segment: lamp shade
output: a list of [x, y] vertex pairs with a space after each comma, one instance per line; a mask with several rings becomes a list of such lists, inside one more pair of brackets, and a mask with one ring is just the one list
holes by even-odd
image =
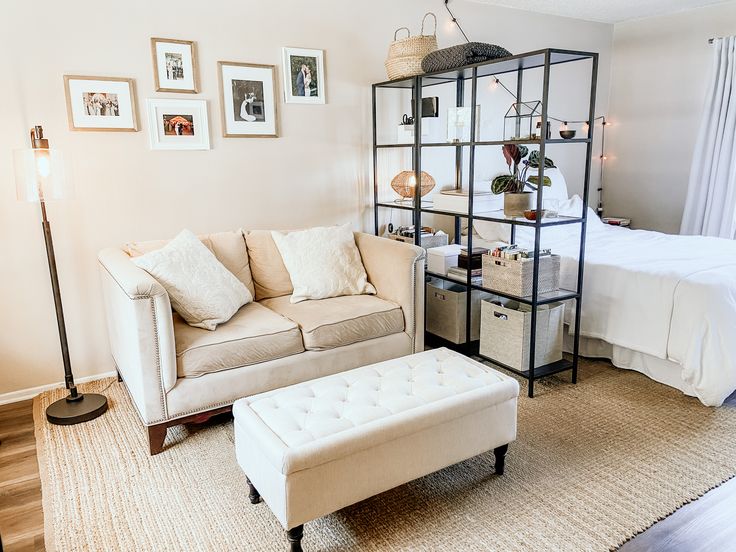
[[[397, 174], [391, 181], [391, 186], [395, 192], [405, 199], [415, 198], [416, 178], [415, 171], [406, 170]], [[434, 178], [426, 172], [422, 171], [420, 176], [421, 180], [420, 196], [424, 196], [432, 190], [436, 184]]]
[[73, 188], [66, 174], [62, 154], [59, 150], [51, 149], [35, 148], [37, 149], [19, 149], [13, 151], [17, 200], [33, 202], [60, 199], [71, 199], [74, 195]]

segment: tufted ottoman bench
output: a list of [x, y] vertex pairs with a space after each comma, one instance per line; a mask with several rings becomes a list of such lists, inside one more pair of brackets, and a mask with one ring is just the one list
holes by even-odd
[[502, 475], [507, 445], [516, 438], [518, 383], [513, 379], [462, 355], [444, 348], [424, 352], [359, 368], [239, 400], [233, 406], [237, 460], [248, 477], [251, 503], [258, 503], [262, 496], [287, 532], [292, 551], [300, 551], [304, 523], [486, 451], [495, 450], [495, 472]]

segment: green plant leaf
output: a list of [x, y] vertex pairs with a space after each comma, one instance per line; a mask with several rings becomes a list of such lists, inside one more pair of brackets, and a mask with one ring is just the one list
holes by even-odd
[[[538, 181], [539, 181], [538, 175], [531, 175], [527, 180], [531, 183], [535, 185], [538, 185]], [[546, 186], [551, 186], [552, 183], [551, 178], [545, 175], [543, 178], [543, 185]]]
[[523, 145], [519, 145], [518, 148], [520, 156], [520, 158], [522, 158], [526, 157], [529, 151], [527, 147]]
[[[533, 168], [539, 168], [539, 150], [535, 150], [530, 153], [529, 158], [529, 166]], [[556, 168], [556, 166], [552, 160], [546, 157], [544, 159], [544, 164], [545, 168]]]
[[499, 175], [493, 179], [491, 186], [491, 190], [493, 194], [501, 194], [511, 190], [509, 189], [513, 187], [515, 180], [514, 175]]

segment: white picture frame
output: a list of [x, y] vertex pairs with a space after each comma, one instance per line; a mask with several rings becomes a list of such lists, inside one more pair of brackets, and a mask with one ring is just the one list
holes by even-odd
[[284, 98], [286, 103], [309, 104], [326, 104], [326, 82], [324, 66], [324, 50], [289, 47], [284, 47], [282, 51], [283, 55]]
[[63, 75], [69, 127], [73, 131], [126, 131], [133, 132], [139, 129], [136, 103], [135, 86], [135, 80], [128, 78], [83, 76], [75, 75]]
[[155, 86], [156, 92], [199, 93], [197, 55], [195, 42], [182, 40], [159, 38], [153, 37], [151, 41]]
[[278, 118], [276, 102], [277, 88], [277, 76], [275, 66], [258, 64], [218, 61], [219, 86], [220, 90], [222, 132], [224, 137], [278, 137]]
[[148, 118], [148, 125], [150, 145], [151, 150], [210, 150], [210, 142], [206, 100], [160, 99], [146, 99]]

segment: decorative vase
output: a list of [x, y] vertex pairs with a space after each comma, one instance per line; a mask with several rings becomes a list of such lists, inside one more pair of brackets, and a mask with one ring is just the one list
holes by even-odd
[[504, 193], [504, 215], [511, 217], [520, 217], [524, 216], [524, 212], [533, 208], [533, 192], [525, 192], [518, 193]]

